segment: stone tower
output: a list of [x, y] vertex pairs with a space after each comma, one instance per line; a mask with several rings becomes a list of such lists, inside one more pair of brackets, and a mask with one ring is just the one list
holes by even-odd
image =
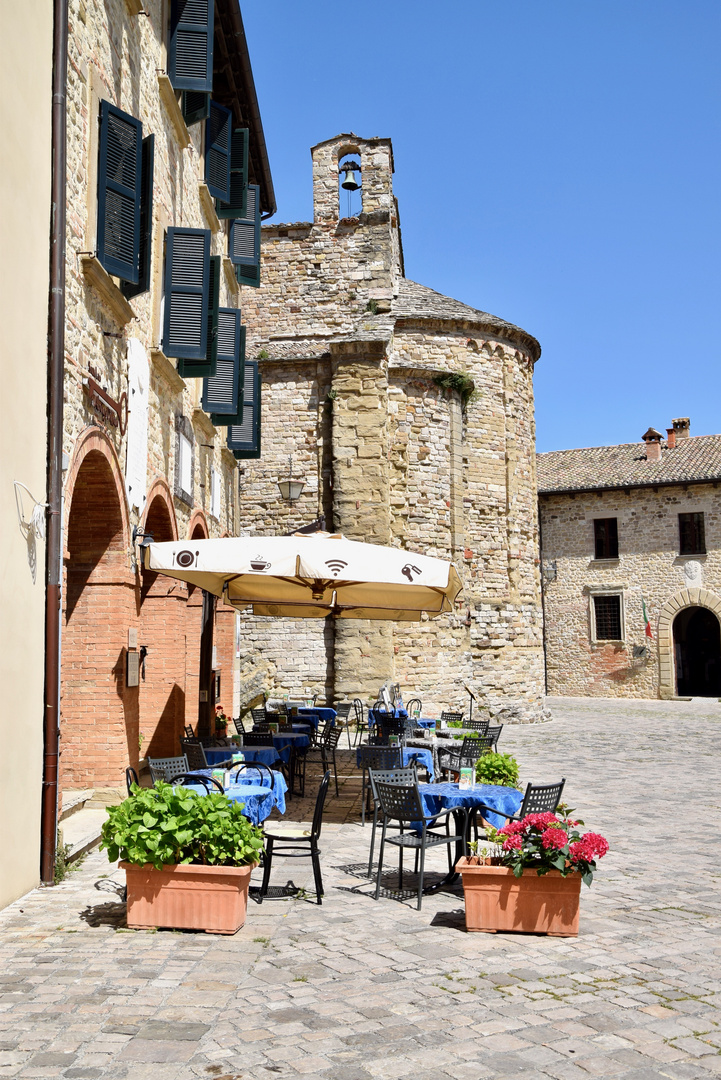
[[[354, 539], [393, 545], [454, 560], [465, 586], [454, 614], [414, 624], [326, 620], [323, 624], [244, 618], [241, 649], [248, 669], [262, 656], [275, 692], [298, 693], [308, 689], [339, 700], [353, 696], [373, 699], [385, 678], [398, 680], [407, 695], [422, 697], [425, 709], [468, 705], [467, 685], [493, 713], [528, 722], [542, 717], [543, 671], [534, 448], [533, 367], [541, 352], [537, 341], [520, 328], [444, 296], [405, 278], [398, 209], [392, 186], [393, 160], [391, 140], [343, 134], [313, 147], [314, 222], [263, 226], [262, 287], [242, 302], [243, 320], [248, 326], [248, 356], [260, 358], [263, 377], [263, 449], [260, 461], [244, 463], [239, 496], [241, 531], [256, 534], [285, 533], [325, 515], [326, 525]], [[349, 153], [361, 164], [362, 211], [356, 217], [340, 217], [338, 165]], [[287, 476], [291, 456], [293, 473], [306, 481], [302, 496], [291, 505], [279, 499], [277, 481]]]

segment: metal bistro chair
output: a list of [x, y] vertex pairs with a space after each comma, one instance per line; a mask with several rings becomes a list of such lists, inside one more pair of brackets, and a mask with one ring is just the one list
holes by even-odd
[[411, 698], [406, 706], [409, 717], [414, 717], [414, 712], [417, 708], [418, 714], [418, 718], [420, 718], [422, 714], [422, 702], [420, 698]]
[[[383, 821], [375, 895], [377, 901], [380, 896], [383, 862], [386, 842], [399, 847], [398, 879], [399, 891], [403, 891], [403, 852], [406, 847], [419, 854], [417, 893], [417, 909], [421, 910], [426, 849], [445, 845], [447, 850], [449, 873], [453, 870], [453, 859], [451, 846], [460, 842], [465, 845], [466, 827], [464, 823], [461, 835], [449, 832], [437, 833], [432, 828], [434, 823], [452, 813], [459, 814], [459, 808], [445, 809], [428, 817], [425, 813], [417, 784], [403, 786], [377, 781], [376, 790]], [[393, 821], [398, 822], [400, 830], [397, 835], [387, 836], [387, 828]], [[420, 835], [413, 831], [405, 831], [405, 825], [410, 830], [413, 823], [421, 825]]]
[[354, 747], [357, 745], [364, 731], [367, 731], [367, 724], [364, 712], [364, 706], [360, 697], [353, 700], [352, 704], [355, 715], [356, 730], [353, 743]]
[[378, 733], [387, 740], [392, 736], [397, 737], [401, 740], [405, 739], [407, 732], [405, 719], [388, 716], [376, 717], [376, 726]]
[[350, 716], [354, 704], [350, 703], [339, 703], [334, 705], [336, 713], [335, 725], [341, 728], [345, 728], [347, 736], [349, 749], [353, 748], [352, 747], [350, 731], [351, 720]]
[[269, 730], [263, 731], [254, 730], [243, 735], [243, 747], [273, 747], [273, 735]]
[[270, 781], [269, 786], [272, 791], [275, 785], [275, 771], [268, 766], [261, 762], [245, 762], [233, 767], [234, 771], [231, 774], [231, 781], [238, 783], [238, 778], [242, 772], [247, 771], [253, 772], [254, 771], [258, 773], [260, 777], [260, 782], [262, 785], [263, 776], [267, 773]]
[[219, 790], [221, 794], [225, 794], [223, 787], [217, 780], [211, 777], [189, 773], [174, 776], [170, 782], [175, 785], [186, 786], [190, 786], [200, 784], [206, 788], [206, 793], [208, 793], [213, 785]]
[[267, 895], [274, 849], [283, 857], [311, 857], [316, 889], [317, 904], [321, 904], [324, 893], [320, 865], [320, 850], [318, 843], [321, 832], [323, 811], [330, 780], [330, 771], [326, 771], [321, 782], [316, 801], [311, 829], [274, 821], [264, 825], [266, 845], [264, 857], [264, 869], [260, 895], [261, 902]]
[[463, 727], [468, 730], [474, 730], [479, 732], [482, 734], [486, 734], [489, 727], [489, 721], [481, 719], [475, 720], [471, 719], [463, 720]]
[[150, 770], [153, 783], [160, 781], [170, 782], [173, 777], [181, 773], [187, 773], [189, 770], [189, 762], [186, 753], [180, 756], [160, 758], [148, 758], [148, 763]]
[[[565, 777], [560, 782], [549, 785], [535, 785], [528, 783], [521, 806], [517, 814], [511, 815], [499, 810], [479, 804], [474, 808], [482, 813], [485, 809], [491, 813], [497, 814], [511, 821], [521, 821], [527, 814], [549, 812], [554, 814], [562, 798], [561, 797], [565, 783]], [[485, 830], [481, 828], [476, 830], [476, 838], [486, 836]]]
[[473, 768], [480, 757], [492, 749], [493, 741], [491, 737], [485, 735], [479, 736], [464, 737], [461, 747], [458, 751], [441, 749], [438, 754], [439, 766], [444, 772], [459, 773], [462, 768]]
[[441, 712], [440, 721], [444, 721], [449, 724], [455, 724], [463, 721], [464, 712], [461, 712], [444, 710]]
[[367, 775], [368, 770], [386, 770], [397, 769], [403, 767], [402, 748], [398, 746], [392, 746], [384, 745], [361, 745], [358, 750], [359, 766], [362, 770], [362, 825], [365, 825], [366, 803], [371, 790]]
[[190, 770], [207, 769], [208, 765], [203, 746], [198, 741], [181, 740], [181, 747], [187, 760], [187, 766]]
[[372, 768], [368, 770], [368, 776], [373, 804], [373, 821], [368, 866], [368, 878], [372, 878], [372, 868], [376, 831], [380, 809], [376, 786], [378, 781], [385, 783], [406, 786], [411, 786], [417, 783], [417, 773], [415, 767], [403, 767], [395, 769], [386, 769], [376, 770]]
[[191, 725], [185, 725], [185, 736], [188, 738], [193, 738], [195, 737], [193, 729]]
[[265, 707], [251, 709], [251, 713], [254, 724], [264, 724], [268, 722], [268, 720]]
[[497, 753], [498, 743], [504, 724], [494, 726], [489, 726], [486, 732], [487, 736], [493, 740], [493, 750]]

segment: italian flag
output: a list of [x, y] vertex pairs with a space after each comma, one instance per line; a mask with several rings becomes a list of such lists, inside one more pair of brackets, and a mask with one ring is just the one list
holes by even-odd
[[642, 598], [643, 615], [645, 626], [645, 633], [646, 637], [652, 639], [653, 637], [649, 619], [647, 613], [645, 602]]

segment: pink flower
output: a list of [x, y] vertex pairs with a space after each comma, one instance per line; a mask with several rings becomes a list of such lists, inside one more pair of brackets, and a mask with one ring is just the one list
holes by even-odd
[[569, 848], [572, 862], [577, 862], [583, 860], [590, 862], [597, 858], [603, 857], [607, 852], [609, 848], [608, 842], [600, 834], [587, 833], [582, 836], [580, 840], [572, 844]]
[[552, 813], [546, 812], [538, 814], [530, 814], [525, 817], [521, 823], [524, 828], [531, 828], [544, 829], [553, 823], [558, 823], [558, 818]]
[[561, 828], [551, 826], [542, 833], [542, 845], [545, 849], [552, 848], [560, 849], [564, 847], [568, 841], [568, 837], [565, 831]]
[[503, 851], [520, 850], [522, 846], [522, 840], [519, 834], [512, 835], [509, 835], [503, 844]]
[[523, 822], [513, 821], [508, 821], [498, 832], [501, 834], [509, 836], [521, 833], [523, 830]]

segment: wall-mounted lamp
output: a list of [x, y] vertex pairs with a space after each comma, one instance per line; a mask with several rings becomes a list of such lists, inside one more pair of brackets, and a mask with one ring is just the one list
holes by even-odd
[[292, 472], [292, 454], [289, 458], [289, 475], [287, 479], [278, 481], [278, 486], [282, 498], [291, 502], [299, 498], [304, 488], [304, 481], [301, 479], [293, 479]]
[[145, 550], [154, 542], [154, 537], [152, 533], [144, 530], [139, 526], [135, 526], [133, 529], [132, 538], [133, 544], [137, 544], [139, 536], [141, 538], [138, 544], [141, 552], [141, 560]]

